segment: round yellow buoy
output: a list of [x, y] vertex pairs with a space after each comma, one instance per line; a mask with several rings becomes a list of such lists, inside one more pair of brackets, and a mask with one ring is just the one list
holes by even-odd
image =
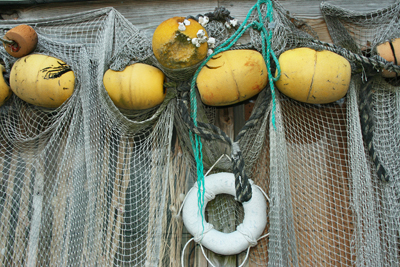
[[164, 84], [164, 75], [162, 71], [153, 66], [141, 63], [136, 63], [126, 67], [123, 71], [114, 71], [110, 69], [104, 74], [103, 81], [105, 88], [113, 102], [118, 108], [130, 110], [141, 110], [154, 107], [162, 103], [166, 95], [163, 84]]
[[19, 58], [27, 55], [33, 51], [37, 47], [38, 38], [37, 34], [33, 28], [28, 25], [23, 24], [15, 27], [11, 29], [3, 36], [5, 40], [15, 41], [11, 44], [3, 43], [5, 50], [12, 56]]
[[252, 50], [232, 50], [219, 53], [208, 61], [206, 65], [201, 70], [197, 78], [197, 86], [203, 103], [212, 106], [221, 106], [234, 104], [252, 97], [257, 94], [267, 85], [268, 79], [268, 74], [265, 62], [263, 57], [259, 52]]
[[[386, 42], [377, 46], [377, 54], [389, 62], [393, 62], [397, 65], [400, 65], [400, 38], [397, 38], [390, 42]], [[382, 76], [387, 78], [396, 77], [396, 72], [386, 71], [388, 70], [383, 70], [382, 72]]]
[[277, 88], [284, 94], [289, 97], [298, 101], [313, 104], [321, 104], [330, 103], [338, 100], [345, 96], [348, 90], [351, 76], [351, 67], [349, 62], [343, 57], [329, 51], [318, 51], [308, 48], [297, 48], [285, 52], [280, 55], [279, 60], [281, 71], [280, 79], [276, 83]]
[[4, 66], [2, 65], [0, 65], [1, 76], [0, 81], [0, 106], [2, 106], [10, 97], [12, 93], [12, 92], [10, 89], [10, 88], [6, 82], [2, 73], [3, 73], [6, 71]]
[[57, 108], [67, 100], [73, 94], [75, 83], [75, 77], [73, 72], [67, 64], [61, 60], [50, 56], [38, 54], [32, 54], [16, 60], [10, 72], [10, 86], [12, 91], [21, 99], [31, 104], [48, 108]]
[[173, 17], [161, 23], [156, 29], [153, 35], [152, 42], [152, 46], [153, 52], [156, 58], [164, 67], [172, 69], [178, 69], [188, 67], [196, 64], [203, 60], [206, 57], [208, 49], [208, 45], [206, 40], [208, 36], [204, 27], [199, 24], [196, 20], [190, 19], [186, 19], [183, 17]]

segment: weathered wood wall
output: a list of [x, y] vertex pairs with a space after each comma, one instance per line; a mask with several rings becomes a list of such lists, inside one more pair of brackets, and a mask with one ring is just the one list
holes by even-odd
[[[213, 11], [218, 6], [223, 6], [230, 10], [232, 15], [240, 21], [243, 21], [248, 11], [256, 2], [256, 0], [184, 0], [146, 0], [142, 1], [134, 0], [114, 1], [108, 0], [87, 1], [39, 4], [35, 5], [0, 5], [0, 14], [3, 19], [17, 19], [42, 18], [62, 15], [94, 9], [111, 6], [115, 8], [139, 29], [151, 36], [157, 26], [164, 20], [174, 16], [182, 16], [202, 14]], [[331, 41], [320, 11], [320, 6], [321, 0], [281, 0], [280, 3], [293, 15], [298, 18], [306, 21], [318, 34], [319, 38], [323, 41]], [[396, 2], [396, 0], [384, 0], [380, 1], [372, 0], [338, 0], [330, 2], [345, 8], [356, 11], [370, 11], [375, 10]]]

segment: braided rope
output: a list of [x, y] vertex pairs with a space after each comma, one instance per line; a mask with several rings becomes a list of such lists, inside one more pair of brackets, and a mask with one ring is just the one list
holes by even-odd
[[[262, 40], [262, 54], [267, 66], [269, 83], [273, 102], [272, 111], [272, 122], [275, 129], [275, 100], [274, 81], [279, 80], [280, 72], [279, 63], [277, 58], [271, 48], [271, 41], [274, 27], [273, 18], [273, 9], [271, 0], [258, 0], [256, 4], [250, 9], [245, 19], [234, 34], [223, 43], [216, 48], [214, 52], [205, 59], [200, 65], [192, 78], [190, 92], [190, 116], [193, 120], [194, 127], [198, 127], [197, 116], [197, 103], [195, 90], [197, 77], [201, 70], [211, 58], [220, 53], [231, 49], [248, 29], [252, 28], [261, 32]], [[236, 197], [239, 202], [244, 202], [250, 200], [252, 195], [251, 188], [248, 178], [245, 172], [245, 166], [241, 151], [237, 142], [228, 142], [232, 147], [233, 171], [235, 176], [236, 192]], [[204, 189], [203, 161], [201, 137], [190, 130], [189, 134], [196, 162], [199, 192], [199, 209], [202, 210], [204, 203], [204, 195], [200, 196], [202, 187]], [[275, 78], [271, 72], [270, 61], [271, 55], [277, 66], [277, 74]], [[257, 9], [259, 21], [255, 20], [250, 23], [247, 23], [252, 13]], [[267, 16], [264, 18], [261, 11], [261, 4], [267, 4], [268, 10]], [[269, 25], [267, 30], [264, 25], [264, 19], [268, 19]], [[226, 16], [228, 14], [224, 9], [222, 13]]]
[[377, 69], [381, 70], [383, 69], [394, 72], [398, 74], [400, 73], [400, 66], [396, 65], [392, 62], [389, 62], [380, 56], [368, 57], [352, 52], [346, 49], [336, 45], [318, 40], [313, 40], [311, 44], [306, 44], [312, 46], [316, 46], [336, 53], [346, 58], [351, 61], [370, 65]]
[[[218, 140], [231, 146], [232, 148], [231, 156], [232, 160], [232, 168], [235, 179], [236, 200], [240, 202], [245, 202], [251, 199], [252, 194], [251, 185], [248, 177], [245, 172], [245, 165], [241, 151], [238, 142], [233, 142], [224, 131], [212, 124], [200, 122], [195, 123], [193, 119], [189, 116], [188, 101], [181, 99], [177, 101], [178, 109], [183, 120], [191, 133], [206, 140]], [[259, 110], [255, 116], [247, 121], [244, 128], [247, 129], [256, 124], [262, 114], [262, 109]], [[247, 131], [241, 130], [242, 136]], [[203, 186], [202, 182], [201, 186]]]
[[371, 82], [368, 82], [364, 88], [361, 91], [360, 89], [359, 98], [360, 120], [364, 142], [365, 142], [368, 152], [373, 162], [378, 178], [382, 181], [388, 182], [391, 179], [385, 168], [381, 163], [381, 159], [376, 151], [374, 143], [374, 136], [375, 126], [373, 109], [372, 107], [374, 92]]

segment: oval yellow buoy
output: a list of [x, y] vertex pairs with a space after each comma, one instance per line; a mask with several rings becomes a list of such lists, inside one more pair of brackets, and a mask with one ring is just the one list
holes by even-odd
[[281, 71], [280, 79], [276, 83], [277, 88], [284, 94], [289, 97], [298, 101], [313, 104], [321, 104], [330, 103], [338, 100], [345, 96], [348, 90], [351, 76], [351, 67], [349, 62], [343, 57], [329, 51], [318, 51], [308, 48], [298, 48], [286, 51], [280, 55], [279, 60]]
[[164, 101], [166, 94], [164, 87], [164, 75], [162, 71], [153, 66], [141, 63], [136, 63], [126, 67], [123, 71], [115, 71], [110, 69], [104, 74], [103, 81], [105, 88], [113, 102], [118, 108], [130, 110], [141, 110], [154, 107], [160, 104]]
[[0, 79], [0, 106], [2, 106], [10, 97], [12, 93], [12, 92], [9, 87], [4, 78], [3, 73], [6, 71], [4, 66], [2, 65], [0, 65], [1, 78]]
[[152, 42], [152, 46], [153, 52], [156, 58], [164, 67], [172, 69], [179, 69], [192, 66], [200, 62], [206, 57], [208, 49], [207, 39], [208, 35], [204, 27], [199, 24], [196, 20], [190, 19], [186, 19], [183, 17], [173, 17], [161, 23], [156, 29], [153, 35]]
[[57, 108], [67, 100], [73, 94], [75, 83], [75, 77], [71, 67], [61, 60], [50, 56], [38, 54], [32, 54], [21, 58], [16, 61], [13, 66], [10, 73], [10, 86], [12, 91], [20, 98], [28, 103], [47, 108]]
[[[400, 38], [397, 38], [390, 42], [386, 42], [377, 46], [377, 54], [389, 62], [393, 62], [397, 65], [400, 65]], [[396, 72], [386, 71], [388, 70], [383, 70], [382, 72], [382, 76], [388, 78], [396, 77]]]
[[268, 79], [268, 72], [263, 57], [259, 52], [252, 50], [232, 50], [219, 53], [208, 61], [206, 65], [201, 70], [197, 78], [197, 86], [203, 103], [212, 106], [221, 106], [234, 104], [252, 97], [257, 94], [267, 85]]

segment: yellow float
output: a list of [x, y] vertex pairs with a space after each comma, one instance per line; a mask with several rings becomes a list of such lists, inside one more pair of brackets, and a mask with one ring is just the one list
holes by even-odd
[[16, 61], [13, 66], [10, 73], [10, 86], [12, 91], [21, 99], [31, 104], [48, 108], [57, 108], [67, 100], [73, 94], [75, 83], [75, 76], [69, 65], [59, 59], [50, 56], [38, 54], [32, 54], [21, 58]]
[[206, 40], [208, 36], [204, 27], [199, 24], [196, 20], [190, 19], [186, 19], [183, 17], [173, 17], [161, 23], [156, 29], [153, 35], [152, 42], [152, 46], [153, 52], [156, 58], [164, 67], [172, 69], [178, 69], [192, 66], [200, 62], [206, 57], [208, 49], [208, 45]]
[[166, 94], [163, 86], [164, 82], [164, 74], [159, 69], [149, 65], [141, 63], [136, 63], [126, 67], [123, 71], [115, 71], [110, 69], [104, 74], [103, 81], [105, 88], [113, 102], [118, 108], [130, 110], [141, 110], [154, 107], [162, 103], [165, 98]]
[[281, 74], [279, 79], [276, 83], [276, 87], [284, 94], [291, 98], [302, 102], [314, 104], [321, 104], [330, 103], [338, 100], [345, 96], [348, 90], [351, 76], [351, 67], [349, 62], [343, 57], [329, 51], [318, 51], [308, 48], [298, 48], [282, 53], [279, 58], [279, 62], [281, 70]]
[[[389, 62], [393, 62], [397, 65], [400, 65], [400, 38], [397, 38], [390, 42], [386, 42], [377, 46], [377, 54]], [[387, 78], [396, 77], [396, 72], [386, 71], [388, 70], [383, 70], [382, 72], [382, 76]]]
[[12, 93], [12, 92], [10, 89], [10, 88], [6, 82], [2, 73], [3, 73], [6, 71], [4, 66], [2, 65], [0, 65], [0, 70], [2, 75], [0, 77], [0, 106], [2, 106], [10, 97]]
[[219, 53], [208, 61], [206, 65], [201, 70], [197, 78], [197, 86], [203, 103], [212, 106], [222, 106], [234, 104], [252, 97], [257, 94], [267, 85], [268, 79], [268, 74], [265, 62], [263, 57], [259, 52], [252, 50], [232, 50]]

